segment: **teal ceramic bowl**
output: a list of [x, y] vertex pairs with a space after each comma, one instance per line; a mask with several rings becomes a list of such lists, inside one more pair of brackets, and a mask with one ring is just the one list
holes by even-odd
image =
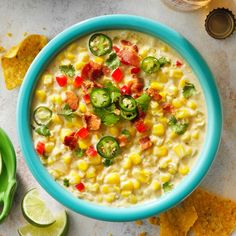
[[[30, 67], [25, 78], [20, 91], [17, 109], [17, 121], [19, 141], [27, 164], [32, 173], [36, 179], [47, 192], [58, 201], [70, 209], [83, 215], [101, 220], [112, 221], [132, 221], [138, 219], [146, 218], [165, 211], [179, 203], [191, 193], [200, 183], [209, 169], [216, 155], [220, 141], [222, 125], [222, 112], [220, 99], [216, 85], [212, 74], [203, 58], [193, 46], [180, 34], [164, 25], [148, 19], [140, 17], [127, 15], [110, 15], [93, 18], [72, 26], [61, 33], [51, 40], [48, 44], [38, 55]], [[173, 191], [154, 201], [141, 204], [135, 206], [120, 208], [116, 208], [97, 205], [77, 198], [54, 181], [40, 161], [35, 151], [31, 137], [30, 120], [30, 110], [33, 93], [39, 77], [50, 61], [62, 49], [73, 41], [83, 36], [96, 31], [108, 30], [111, 29], [127, 29], [139, 31], [156, 37], [164, 41], [177, 51], [189, 64], [198, 78], [204, 92], [207, 106], [207, 118], [208, 116], [206, 139], [200, 154], [194, 166], [189, 175], [184, 178]]]

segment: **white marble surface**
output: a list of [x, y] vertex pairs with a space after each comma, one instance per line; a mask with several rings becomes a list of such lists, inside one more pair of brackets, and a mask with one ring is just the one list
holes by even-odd
[[[236, 200], [236, 147], [235, 143], [236, 131], [236, 76], [236, 33], [227, 40], [219, 41], [213, 39], [208, 36], [204, 29], [204, 20], [207, 13], [212, 9], [219, 6], [223, 6], [231, 8], [236, 15], [236, 0], [215, 0], [206, 8], [196, 12], [190, 13], [181, 13], [173, 11], [162, 4], [160, 0], [117, 0], [119, 1], [100, 0], [0, 0], [0, 44], [7, 48], [13, 45], [23, 38], [23, 32], [44, 34], [51, 38], [70, 25], [94, 16], [119, 13], [132, 14], [147, 17], [163, 23], [175, 29], [184, 35], [201, 53], [208, 63], [216, 78], [221, 93], [224, 110], [224, 126], [222, 142], [218, 155], [212, 167], [202, 185], [211, 190], [222, 195]], [[13, 236], [17, 235], [17, 228], [25, 222], [22, 216], [20, 208], [20, 203], [24, 192], [33, 187], [38, 187], [42, 192], [44, 198], [51, 205], [55, 212], [64, 208], [44, 192], [39, 186], [27, 168], [20, 150], [17, 138], [16, 129], [16, 104], [19, 90], [7, 91], [3, 81], [2, 74], [0, 74], [0, 126], [6, 130], [12, 140], [17, 153], [17, 160], [18, 166], [17, 170], [18, 186], [14, 203], [10, 215], [4, 223], [0, 225], [0, 236]], [[133, 223], [112, 223], [96, 221], [71, 212], [69, 212], [71, 222], [69, 236], [108, 236], [111, 232], [113, 236], [134, 236], [143, 231], [148, 232], [148, 236], [158, 235], [158, 229], [149, 225], [145, 225], [139, 228]], [[12, 37], [7, 36], [8, 31], [12, 33]]]

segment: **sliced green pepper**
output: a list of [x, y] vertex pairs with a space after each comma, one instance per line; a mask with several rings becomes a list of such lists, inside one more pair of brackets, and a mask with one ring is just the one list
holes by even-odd
[[119, 101], [120, 108], [124, 111], [126, 111], [131, 112], [135, 110], [137, 106], [135, 99], [131, 96], [127, 95], [125, 95], [121, 97]]
[[38, 107], [34, 110], [33, 117], [34, 121], [39, 125], [44, 125], [44, 126], [48, 125], [51, 120], [52, 114], [52, 112], [48, 107], [44, 106], [40, 106]]
[[107, 90], [106, 89], [98, 88], [94, 88], [91, 93], [90, 96], [91, 102], [94, 107], [99, 108], [107, 107], [111, 103], [111, 99], [109, 94]]
[[143, 94], [139, 97], [136, 99], [137, 105], [138, 103], [139, 108], [141, 108], [141, 110], [145, 112], [145, 110], [146, 112], [148, 108], [151, 101], [151, 97], [148, 95], [144, 93], [145, 94]]
[[133, 120], [137, 115], [137, 110], [130, 112], [121, 110], [121, 115], [124, 119], [129, 120]]
[[154, 57], [150, 56], [145, 58], [144, 58], [141, 64], [141, 67], [143, 71], [149, 74], [151, 74], [158, 71], [160, 68], [160, 64], [158, 59]]
[[99, 154], [100, 155], [104, 158], [108, 159], [112, 159], [118, 155], [120, 151], [120, 147], [119, 144], [115, 138], [111, 136], [103, 136], [105, 137], [101, 138], [97, 145], [97, 150]]
[[97, 34], [92, 35], [89, 40], [89, 48], [93, 55], [98, 56], [103, 56], [111, 52], [112, 48], [112, 41], [107, 35], [100, 33], [95, 33]]

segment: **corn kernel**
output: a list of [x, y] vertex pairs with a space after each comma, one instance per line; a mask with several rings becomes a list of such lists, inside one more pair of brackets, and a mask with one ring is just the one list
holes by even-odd
[[179, 69], [171, 69], [169, 72], [170, 77], [171, 77], [175, 79], [179, 79], [183, 76], [183, 72]]
[[95, 168], [91, 166], [91, 168], [90, 166], [86, 173], [86, 178], [94, 178], [96, 175], [96, 169]]
[[164, 158], [166, 159], [161, 159], [159, 163], [159, 168], [161, 169], [165, 169], [169, 166], [168, 165], [171, 161], [171, 159], [169, 158]]
[[77, 172], [73, 170], [70, 172], [70, 183], [72, 184], [76, 184], [80, 183], [81, 179]]
[[67, 49], [67, 50], [71, 52], [75, 50], [76, 50], [77, 46], [77, 44], [75, 43], [73, 43], [69, 45]]
[[51, 142], [55, 142], [56, 140], [57, 139], [53, 136], [51, 136], [47, 139]]
[[108, 185], [103, 185], [101, 188], [101, 192], [105, 194], [108, 193], [109, 193], [109, 189]]
[[81, 60], [86, 63], [89, 62], [90, 58], [88, 53], [86, 52], [85, 51], [82, 55], [82, 56]]
[[114, 201], [115, 199], [115, 195], [116, 197], [115, 193], [111, 193], [105, 196], [105, 200], [110, 203]]
[[161, 83], [165, 83], [169, 80], [168, 79], [166, 75], [167, 74], [162, 73], [158, 73], [158, 78]]
[[150, 181], [151, 177], [151, 172], [146, 170], [141, 170], [139, 174], [137, 175], [137, 179], [142, 183], [148, 183]]
[[180, 99], [175, 98], [175, 99], [172, 100], [172, 105], [176, 108], [180, 108], [183, 104]]
[[62, 99], [60, 95], [55, 95], [54, 98], [54, 102], [59, 105], [63, 104], [62, 103]]
[[197, 108], [197, 105], [195, 101], [188, 101], [187, 106], [194, 110]]
[[180, 138], [185, 142], [189, 142], [191, 138], [190, 134], [188, 133], [190, 132], [185, 132], [185, 134]]
[[187, 103], [187, 99], [183, 97], [180, 97], [180, 100], [182, 104], [186, 104]]
[[163, 91], [159, 93], [162, 97], [162, 100], [165, 100], [167, 94], [166, 91]]
[[143, 50], [141, 50], [139, 54], [141, 57], [142, 58], [148, 57], [147, 56], [148, 51], [145, 49]]
[[129, 156], [129, 157], [131, 161], [134, 165], [137, 165], [141, 163], [142, 159], [140, 155], [136, 153], [134, 153]]
[[127, 190], [123, 190], [122, 192], [121, 190], [121, 196], [125, 197], [129, 197], [130, 196], [132, 192]]
[[63, 121], [61, 119], [57, 114], [53, 114], [52, 116], [52, 120], [54, 124], [62, 124]]
[[74, 127], [74, 123], [70, 121], [65, 121], [65, 127], [68, 128], [73, 128]]
[[89, 142], [86, 140], [79, 140], [78, 143], [80, 148], [82, 149], [86, 149], [90, 146], [90, 142]]
[[170, 173], [172, 175], [176, 174], [177, 170], [177, 169], [175, 165], [169, 165], [168, 168], [168, 173]]
[[171, 131], [170, 138], [171, 139], [175, 139], [178, 135], [173, 131]]
[[36, 97], [42, 102], [45, 100], [46, 96], [46, 92], [43, 90], [36, 90]]
[[110, 126], [109, 131], [112, 136], [118, 136], [119, 134], [119, 129], [118, 128], [114, 126], [115, 127], [111, 127]]
[[89, 185], [88, 186], [88, 190], [90, 190], [92, 192], [97, 192], [99, 188], [99, 184], [97, 183]]
[[182, 119], [190, 117], [191, 115], [187, 109], [183, 108], [184, 109], [181, 109], [177, 112], [176, 117], [178, 119]]
[[76, 63], [75, 66], [76, 70], [78, 70], [82, 69], [85, 64], [84, 62], [80, 61]]
[[63, 156], [63, 160], [65, 164], [70, 164], [72, 160], [72, 157], [68, 155], [64, 155], [66, 156]]
[[179, 168], [179, 172], [181, 175], [185, 175], [189, 173], [189, 167], [186, 165], [181, 165]]
[[119, 185], [120, 181], [120, 178], [118, 173], [111, 173], [107, 175], [105, 179], [105, 182], [109, 184], [112, 184]]
[[168, 121], [166, 117], [160, 117], [159, 116], [158, 121], [162, 123], [167, 124]]
[[83, 113], [84, 113], [88, 110], [87, 109], [86, 105], [82, 102], [80, 102], [79, 105], [79, 110]]
[[194, 139], [198, 139], [199, 137], [199, 131], [194, 131], [192, 135], [192, 136]]
[[187, 81], [186, 79], [181, 79], [179, 82], [179, 87], [182, 88], [184, 87]]
[[165, 146], [161, 146], [159, 147], [155, 147], [154, 150], [154, 155], [156, 155], [158, 157], [163, 157], [168, 155], [168, 150]]
[[77, 118], [73, 120], [73, 123], [74, 127], [78, 128], [78, 129], [82, 128], [83, 124], [82, 119], [78, 118]]
[[164, 87], [164, 85], [158, 82], [152, 82], [150, 85], [151, 88], [156, 90], [160, 90], [159, 91], [163, 89]]
[[159, 182], [155, 180], [155, 181], [152, 182], [152, 187], [154, 191], [155, 191], [159, 190], [161, 186]]
[[169, 93], [174, 96], [177, 96], [178, 92], [178, 88], [176, 86], [172, 85], [169, 87]]
[[55, 163], [56, 159], [53, 157], [49, 157], [47, 160], [47, 164], [50, 165], [54, 163]]
[[132, 191], [134, 187], [133, 184], [134, 183], [130, 180], [126, 180], [128, 181], [123, 182], [121, 185], [122, 190], [127, 190]]
[[82, 171], [86, 171], [87, 170], [89, 166], [87, 162], [83, 160], [79, 160], [77, 163], [77, 165], [78, 169]]
[[161, 175], [160, 179], [162, 183], [165, 183], [170, 181], [171, 175], [167, 173], [162, 175]]
[[71, 61], [73, 61], [75, 59], [75, 55], [72, 53], [71, 52], [67, 52], [66, 54], [66, 58]]
[[182, 144], [177, 144], [176, 147], [175, 145], [173, 149], [174, 151], [177, 155], [178, 156], [181, 158], [185, 157], [186, 155], [186, 151]]
[[152, 109], [154, 109], [158, 108], [159, 104], [157, 103], [159, 102], [153, 101], [152, 100], [150, 105]]
[[157, 124], [153, 126], [152, 133], [155, 135], [159, 136], [163, 136], [165, 132], [165, 128], [163, 124], [159, 123], [161, 124]]
[[46, 153], [50, 153], [53, 149], [55, 145], [55, 143], [53, 142], [49, 142], [45, 144], [45, 149]]
[[103, 64], [104, 60], [102, 57], [96, 57], [95, 56], [94, 61], [99, 64]]
[[96, 165], [97, 165], [101, 164], [102, 160], [102, 158], [98, 155], [94, 156], [96, 157], [90, 158], [89, 159], [89, 164]]
[[53, 79], [52, 75], [48, 74], [47, 74], [43, 76], [43, 84], [46, 85], [51, 85], [53, 83]]
[[72, 131], [71, 130], [66, 128], [62, 128], [60, 133], [60, 137], [61, 141], [64, 141], [65, 136], [69, 136], [67, 135], [71, 134]]
[[114, 190], [116, 193], [120, 193], [120, 188], [117, 186], [113, 186]]
[[167, 45], [163, 45], [161, 48], [162, 51], [167, 52], [169, 49]]
[[129, 202], [133, 204], [136, 204], [137, 202], [137, 197], [135, 195], [131, 194], [128, 199]]
[[153, 123], [150, 119], [146, 118], [145, 117], [144, 123], [148, 130], [152, 128], [153, 124]]
[[131, 160], [127, 158], [128, 159], [124, 160], [123, 168], [126, 169], [131, 169], [132, 165], [132, 161]]
[[138, 180], [134, 179], [132, 180], [134, 189], [139, 189], [140, 187], [140, 182]]

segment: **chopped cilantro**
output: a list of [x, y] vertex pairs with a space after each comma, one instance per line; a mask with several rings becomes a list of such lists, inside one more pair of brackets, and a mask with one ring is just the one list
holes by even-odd
[[183, 96], [186, 98], [188, 98], [192, 96], [196, 92], [196, 88], [195, 87], [192, 83], [186, 82], [184, 87], [183, 88]]
[[118, 100], [121, 95], [120, 89], [115, 86], [112, 82], [108, 81], [104, 83], [104, 87], [108, 90], [109, 94], [110, 94], [111, 100], [112, 103], [118, 101]]
[[75, 150], [76, 157], [80, 158], [83, 157], [83, 156], [85, 152], [83, 149], [79, 148]]
[[63, 181], [64, 186], [69, 187], [70, 184], [68, 179], [66, 177]]
[[113, 70], [117, 68], [118, 66], [119, 68], [120, 62], [120, 61], [117, 56], [115, 52], [111, 52], [113, 53], [110, 53], [108, 58], [105, 62], [105, 63], [109, 68]]
[[160, 66], [161, 67], [166, 66], [164, 65], [170, 64], [170, 60], [165, 57], [161, 56], [163, 57], [161, 57], [158, 59]]
[[167, 182], [165, 183], [164, 183], [162, 187], [163, 187], [164, 192], [168, 192], [172, 190], [173, 186], [174, 185], [168, 182]]
[[70, 77], [73, 77], [75, 74], [75, 69], [73, 65], [71, 64], [67, 65], [60, 65], [59, 68], [61, 72]]
[[76, 117], [75, 116], [74, 112], [73, 111], [69, 106], [68, 104], [65, 104], [60, 113], [57, 114], [60, 115], [64, 117], [67, 121], [72, 121], [72, 118]]
[[35, 131], [37, 133], [40, 135], [42, 135], [46, 137], [50, 136], [51, 135], [50, 131], [47, 126], [40, 126], [36, 128]]
[[124, 131], [123, 129], [121, 133], [124, 135], [129, 139], [131, 136], [130, 132], [126, 129], [124, 129]]
[[108, 167], [109, 166], [113, 164], [113, 161], [109, 159], [106, 158], [103, 162], [104, 166]]
[[172, 128], [176, 134], [181, 135], [185, 133], [188, 127], [188, 123], [182, 123], [178, 121], [177, 120], [175, 116], [172, 116], [169, 121], [168, 123]]
[[136, 99], [137, 104], [141, 109], [141, 110], [145, 112], [145, 110], [146, 112], [148, 108], [151, 100], [150, 96], [144, 93], [145, 94], [143, 94], [139, 97]]

